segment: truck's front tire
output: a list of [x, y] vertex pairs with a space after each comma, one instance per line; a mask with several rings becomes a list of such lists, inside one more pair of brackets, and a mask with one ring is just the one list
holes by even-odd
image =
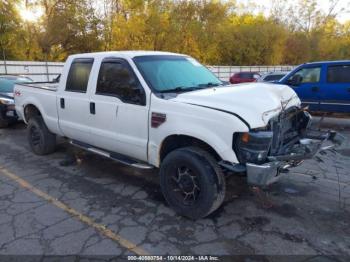
[[194, 219], [202, 218], [208, 215], [218, 208], [223, 202], [225, 195], [225, 179], [223, 174], [215, 159], [207, 152], [199, 148], [191, 147], [185, 147], [170, 152], [165, 158], [161, 166], [160, 173], [160, 183], [163, 194], [169, 205], [180, 215]]
[[55, 134], [51, 133], [48, 129], [43, 120], [42, 117], [38, 116], [34, 116], [29, 119], [27, 129], [27, 136], [29, 144], [33, 152], [38, 155], [44, 155], [52, 153], [55, 151], [56, 143], [56, 138]]

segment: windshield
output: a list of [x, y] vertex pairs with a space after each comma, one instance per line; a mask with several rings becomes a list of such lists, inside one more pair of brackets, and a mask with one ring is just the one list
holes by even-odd
[[202, 88], [222, 85], [222, 82], [211, 73], [208, 69], [192, 58], [184, 56], [160, 55], [158, 56], [140, 56], [133, 59], [139, 70], [152, 89], [158, 92], [166, 92], [189, 91]]

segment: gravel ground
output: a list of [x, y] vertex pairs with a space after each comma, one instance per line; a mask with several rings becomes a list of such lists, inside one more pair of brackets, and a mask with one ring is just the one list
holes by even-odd
[[[65, 142], [59, 144], [57, 152], [51, 155], [42, 157], [34, 155], [30, 150], [26, 141], [25, 127], [22, 123], [10, 128], [0, 130], [0, 255], [94, 255], [123, 256], [136, 254], [171, 255], [298, 255], [313, 256], [324, 255], [341, 255], [338, 260], [349, 261], [350, 249], [350, 148], [349, 142], [341, 149], [323, 154], [294, 169], [265, 191], [247, 187], [244, 177], [230, 177], [228, 181], [228, 192], [223, 206], [207, 218], [195, 222], [178, 216], [167, 206], [160, 191], [157, 171], [138, 171], [95, 155], [79, 151], [79, 160], [77, 165], [62, 166], [61, 162], [73, 148]], [[322, 126], [335, 128], [350, 139], [350, 129], [347, 121], [343, 126], [340, 120], [330, 121], [325, 120]], [[306, 257], [298, 256], [300, 261]]]

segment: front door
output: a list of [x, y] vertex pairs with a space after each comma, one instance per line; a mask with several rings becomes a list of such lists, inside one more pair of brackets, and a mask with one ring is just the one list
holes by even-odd
[[145, 161], [147, 160], [148, 126], [148, 106], [146, 106], [146, 98], [144, 90], [129, 64], [126, 60], [117, 58], [105, 58], [101, 63], [101, 65], [97, 81], [95, 94], [91, 94], [91, 102], [94, 110], [91, 114], [91, 125], [92, 144], [97, 147]]
[[[311, 111], [318, 111], [320, 107], [319, 105], [320, 103], [321, 78], [321, 74], [322, 66], [314, 66], [312, 67], [305, 67], [299, 70], [292, 75], [287, 80], [287, 82], [294, 90], [302, 101], [303, 106], [309, 106]], [[295, 75], [299, 75], [301, 78], [301, 82], [294, 86], [293, 85], [291, 80]]]

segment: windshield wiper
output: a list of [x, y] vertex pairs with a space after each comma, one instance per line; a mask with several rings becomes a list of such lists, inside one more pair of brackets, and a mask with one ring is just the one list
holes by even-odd
[[210, 87], [223, 86], [221, 85], [223, 84], [219, 83], [207, 82], [209, 83], [199, 84], [197, 86], [189, 87], [184, 86], [180, 86], [173, 88], [165, 90], [158, 91], [160, 92], [158, 93], [172, 93], [183, 92], [187, 92], [197, 90], [204, 88]]
[[191, 87], [179, 86], [180, 87], [176, 87], [171, 89], [163, 90], [159, 91], [159, 93], [170, 93], [183, 92], [192, 91], [196, 89], [195, 87]]
[[198, 87], [211, 87], [222, 86], [222, 83], [218, 83], [208, 82], [209, 83], [198, 84]]

